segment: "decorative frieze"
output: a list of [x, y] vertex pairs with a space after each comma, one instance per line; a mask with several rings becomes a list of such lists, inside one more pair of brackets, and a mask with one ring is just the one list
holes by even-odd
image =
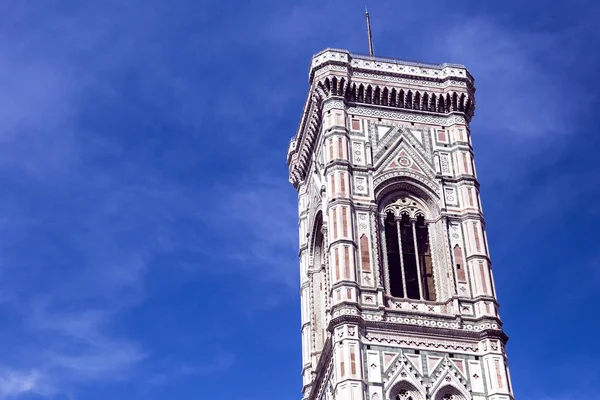
[[473, 79], [462, 65], [424, 64], [355, 55], [343, 50], [329, 49], [313, 57], [310, 73], [310, 88], [296, 137], [290, 143], [288, 153], [290, 180], [298, 191], [300, 245], [303, 366], [303, 400], [332, 400], [350, 398], [357, 400], [420, 400], [513, 399], [504, 357], [507, 338], [496, 312], [497, 308], [468, 124], [475, 109]]

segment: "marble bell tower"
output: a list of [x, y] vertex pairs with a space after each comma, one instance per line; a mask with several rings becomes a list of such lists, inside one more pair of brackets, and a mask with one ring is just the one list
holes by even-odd
[[290, 144], [287, 158], [290, 180], [298, 192], [303, 394], [303, 399], [318, 400], [514, 400], [505, 348], [507, 340], [499, 315], [469, 126], [475, 109], [474, 80], [464, 66], [452, 64], [427, 64], [353, 54], [345, 50], [327, 49], [312, 57], [309, 74], [309, 89], [298, 132]]

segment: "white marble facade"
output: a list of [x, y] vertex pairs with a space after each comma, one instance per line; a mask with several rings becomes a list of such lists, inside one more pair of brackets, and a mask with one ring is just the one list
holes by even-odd
[[309, 76], [310, 88], [297, 135], [291, 141], [288, 153], [290, 180], [299, 193], [299, 203], [303, 369], [303, 394], [305, 399], [390, 400], [448, 399], [513, 400], [505, 350], [506, 338], [499, 317], [469, 126], [475, 108], [473, 79], [463, 65], [432, 65], [354, 55], [344, 50], [327, 49], [313, 57]]

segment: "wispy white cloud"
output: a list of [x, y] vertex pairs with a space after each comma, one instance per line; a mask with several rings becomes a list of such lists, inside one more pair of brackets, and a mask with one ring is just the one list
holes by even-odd
[[[49, 304], [39, 304], [29, 310], [29, 317], [25, 319], [19, 344], [19, 364], [30, 368], [27, 373], [14, 373], [5, 375], [14, 380], [14, 391], [20, 388], [22, 392], [29, 391], [50, 394], [71, 389], [74, 384], [87, 384], [98, 381], [116, 381], [130, 378], [132, 374], [137, 374], [136, 367], [147, 358], [148, 354], [137, 342], [123, 338], [119, 338], [109, 333], [113, 315], [105, 309], [93, 310], [85, 307], [77, 306], [81, 311], [67, 311], [63, 308], [56, 311], [48, 311]], [[23, 383], [17, 387], [18, 378]], [[72, 302], [68, 308], [74, 308]]]
[[6, 399], [16, 397], [20, 395], [33, 393], [38, 394], [43, 394], [48, 393], [44, 383], [42, 381], [41, 373], [36, 370], [23, 371], [7, 368], [0, 368], [0, 399]]
[[[309, 55], [327, 46], [365, 48], [361, 3], [355, 5], [356, 13], [341, 0], [318, 5], [284, 6], [262, 14], [260, 23], [243, 15], [227, 17], [232, 28], [213, 36], [199, 29], [184, 40], [168, 40], [173, 25], [201, 25], [207, 21], [204, 8], [173, 18], [162, 17], [188, 8], [104, 2], [89, 9], [74, 8], [51, 22], [30, 23], [18, 41], [10, 30], [0, 28], [0, 47], [6, 50], [0, 64], [0, 174], [17, 182], [0, 200], [1, 269], [0, 290], [10, 312], [18, 314], [19, 356], [8, 357], [0, 371], [0, 398], [30, 393], [50, 394], [88, 384], [143, 377], [145, 381], [168, 383], [179, 377], [202, 377], [231, 368], [236, 358], [226, 351], [203, 364], [177, 359], [163, 366], [143, 341], [132, 334], [113, 330], [122, 313], [142, 303], [147, 295], [146, 279], [161, 256], [187, 251], [203, 256], [186, 265], [187, 273], [240, 273], [261, 283], [277, 284], [295, 295], [298, 275], [296, 197], [286, 180], [284, 162], [285, 148], [273, 155], [271, 142], [285, 141], [294, 134], [297, 118], [282, 131], [281, 120], [291, 112], [301, 112]], [[563, 93], [566, 87], [537, 61], [538, 52], [546, 51], [557, 36], [513, 33], [486, 19], [469, 19], [433, 29], [435, 60], [464, 62], [477, 77], [480, 98], [477, 119], [479, 126], [533, 138], [567, 131], [578, 110], [555, 93]], [[97, 105], [89, 100], [112, 104], [111, 117], [121, 111], [148, 124], [133, 127], [130, 142], [111, 135], [112, 127], [94, 132], [95, 122], [82, 124], [81, 117]], [[243, 161], [249, 170], [229, 176], [198, 173], [202, 159], [215, 149], [223, 159]], [[396, 37], [410, 37], [418, 20], [410, 10], [404, 10], [401, 25], [390, 12], [388, 26], [399, 26], [404, 34], [387, 38], [396, 45]], [[12, 27], [32, 11], [22, 8], [3, 25]], [[189, 54], [184, 65], [170, 64], [171, 51]], [[166, 121], [186, 132], [163, 132], [160, 124]], [[229, 69], [228, 79], [213, 80], [212, 71]], [[272, 292], [264, 294], [259, 306], [276, 304]], [[131, 83], [130, 92], [119, 89], [116, 76]], [[282, 167], [259, 176], [275, 159]], [[543, 190], [523, 210], [544, 201]], [[241, 68], [252, 68], [252, 76], [236, 74]], [[177, 268], [169, 262], [160, 261], [160, 268]], [[292, 68], [301, 71], [295, 79], [288, 73]], [[354, 17], [357, 25], [340, 23]], [[560, 184], [568, 184], [571, 177], [565, 175]]]
[[[464, 64], [471, 70], [476, 80], [478, 103], [473, 127], [510, 136], [517, 139], [525, 137], [531, 138], [549, 134], [562, 135], [573, 132], [573, 120], [582, 112], [591, 107], [590, 97], [585, 88], [561, 78], [556, 67], [565, 68], [552, 58], [556, 45], [564, 43], [569, 32], [540, 32], [520, 30], [499, 25], [494, 19], [477, 17], [460, 20], [438, 39], [436, 49], [439, 56], [446, 60]], [[565, 98], [577, 98], [577, 101], [565, 101]]]

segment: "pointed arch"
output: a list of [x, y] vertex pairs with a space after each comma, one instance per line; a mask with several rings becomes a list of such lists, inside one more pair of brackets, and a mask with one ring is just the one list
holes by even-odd
[[467, 400], [468, 398], [463, 392], [453, 385], [448, 384], [440, 387], [433, 397], [432, 396], [433, 400]]
[[354, 83], [352, 83], [349, 89], [346, 93], [346, 99], [351, 102], [356, 102], [356, 84]]
[[357, 95], [357, 102], [361, 103], [365, 102], [365, 89], [363, 84], [360, 84]]
[[327, 89], [323, 82], [318, 82], [316, 86], [315, 91], [314, 101], [316, 102], [326, 97], [327, 97]]
[[324, 84], [326, 91], [325, 91], [328, 96], [331, 92], [331, 83], [329, 78], [326, 78]]
[[444, 95], [440, 95], [438, 99], [437, 112], [440, 113], [445, 113], [445, 108], [443, 96]]
[[374, 90], [373, 97], [373, 104], [378, 105], [382, 104], [381, 103], [381, 90], [379, 86], [376, 86]]
[[428, 188], [421, 182], [413, 180], [408, 176], [404, 176], [388, 180], [376, 186], [375, 191], [377, 204], [380, 211], [380, 238], [383, 250], [382, 259], [383, 276], [386, 283], [386, 289], [391, 296], [396, 298], [431, 301], [437, 301], [436, 275], [440, 269], [434, 265], [434, 257], [431, 250], [435, 245], [436, 241], [435, 236], [440, 228], [434, 221], [440, 216], [441, 211], [436, 200], [437, 194], [433, 188]]
[[311, 283], [310, 288], [312, 308], [310, 318], [312, 322], [314, 350], [319, 351], [323, 348], [326, 338], [326, 317], [325, 310], [327, 306], [327, 270], [326, 265], [327, 261], [327, 250], [325, 237], [323, 229], [323, 222], [322, 211], [319, 210], [315, 217], [311, 237], [309, 276]]
[[425, 398], [423, 390], [418, 388], [415, 384], [406, 380], [400, 380], [399, 382], [395, 383], [392, 387], [388, 392], [388, 398], [391, 400], [424, 400]]
[[464, 93], [460, 95], [460, 97], [458, 109], [459, 111], [464, 112], [465, 110], [465, 99], [466, 97]]
[[373, 90], [371, 85], [368, 85], [367, 87], [365, 99], [365, 103], [370, 104], [374, 103], [373, 102]]
[[381, 103], [382, 105], [387, 106], [389, 105], [389, 91], [387, 87], [385, 87], [382, 92]]
[[411, 90], [408, 90], [407, 95], [406, 93], [405, 107], [408, 108], [412, 108], [413, 104], [413, 94]]
[[336, 96], [338, 95], [338, 82], [337, 77], [334, 76], [332, 79], [332, 91], [331, 95]]
[[413, 109], [418, 110], [420, 109], [420, 104], [421, 96], [420, 92], [417, 91], [414, 97], [414, 102], [412, 106]]
[[403, 108], [405, 108], [405, 92], [402, 88], [399, 93], [398, 106], [398, 107]]
[[423, 95], [422, 102], [421, 110], [425, 111], [429, 111], [429, 99], [428, 94], [426, 91]]
[[467, 400], [472, 398], [466, 387], [466, 382], [464, 378], [463, 372], [458, 370], [446, 355], [440, 365], [442, 366], [438, 373], [432, 372], [437, 378], [430, 387], [431, 399], [438, 400]]
[[397, 105], [397, 98], [398, 94], [395, 88], [394, 88], [391, 90], [389, 106], [390, 105], [392, 107], [396, 107]]
[[452, 95], [452, 111], [457, 111], [458, 109], [458, 96], [456, 92], [455, 91]]

